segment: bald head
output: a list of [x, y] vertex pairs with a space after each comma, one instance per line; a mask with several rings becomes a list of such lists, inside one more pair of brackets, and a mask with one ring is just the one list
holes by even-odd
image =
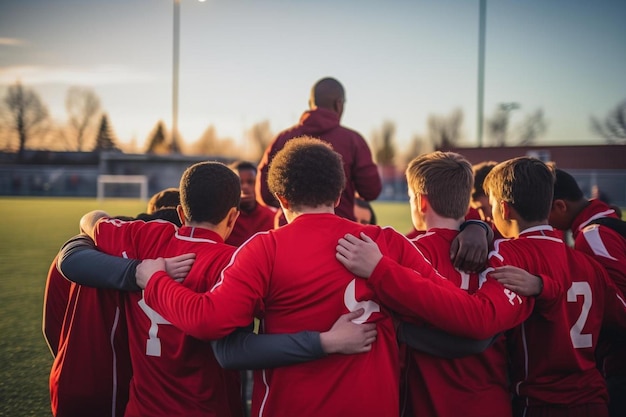
[[309, 103], [310, 109], [323, 108], [336, 112], [341, 116], [343, 109], [343, 104], [345, 101], [345, 93], [343, 87], [340, 82], [333, 78], [323, 78], [317, 82], [312, 88]]

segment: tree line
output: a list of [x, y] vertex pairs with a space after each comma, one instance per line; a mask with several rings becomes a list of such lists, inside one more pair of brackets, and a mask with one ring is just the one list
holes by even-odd
[[[245, 133], [247, 145], [242, 147], [234, 138], [220, 137], [213, 125], [209, 125], [200, 137], [194, 142], [187, 143], [169, 133], [164, 122], [159, 120], [145, 141], [144, 149], [139, 149], [136, 143], [122, 147], [118, 142], [106, 112], [102, 108], [100, 99], [92, 88], [73, 86], [68, 89], [65, 102], [67, 121], [63, 125], [52, 121], [47, 108], [35, 90], [24, 85], [19, 81], [9, 86], [0, 104], [0, 150], [7, 152], [17, 152], [19, 161], [26, 149], [69, 151], [93, 151], [112, 150], [156, 154], [218, 155], [228, 157], [243, 158], [255, 161], [260, 159], [264, 150], [274, 136], [269, 121], [262, 121], [253, 125]], [[387, 120], [371, 132], [369, 140], [377, 164], [403, 166], [416, 155], [433, 150], [445, 150], [458, 147], [463, 138], [462, 128], [464, 116], [461, 109], [455, 109], [448, 115], [429, 115], [427, 119], [427, 132], [423, 135], [414, 134], [408, 142], [406, 149], [401, 150], [397, 147], [395, 122]], [[519, 110], [521, 106], [517, 103], [503, 103], [498, 105], [491, 116], [485, 119], [486, 145], [492, 146], [531, 145], [547, 133], [548, 123], [541, 108], [524, 116], [522, 121], [514, 125], [510, 124], [512, 112]], [[590, 116], [590, 129], [608, 143], [626, 143], [626, 99], [601, 119]]]

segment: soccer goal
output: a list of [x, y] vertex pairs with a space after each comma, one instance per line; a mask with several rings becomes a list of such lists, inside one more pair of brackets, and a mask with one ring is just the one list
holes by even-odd
[[97, 199], [100, 201], [106, 198], [136, 198], [138, 193], [141, 200], [148, 201], [148, 178], [144, 175], [99, 175], [97, 182]]

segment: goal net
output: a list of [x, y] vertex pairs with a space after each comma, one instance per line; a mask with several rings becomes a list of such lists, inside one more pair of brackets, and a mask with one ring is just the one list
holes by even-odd
[[97, 182], [97, 199], [102, 200], [105, 198], [139, 198], [145, 201], [148, 201], [148, 180], [146, 175], [99, 175]]

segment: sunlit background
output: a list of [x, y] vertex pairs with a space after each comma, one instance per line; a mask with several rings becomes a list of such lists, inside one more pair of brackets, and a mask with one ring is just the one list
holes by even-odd
[[[401, 149], [415, 137], [427, 135], [428, 116], [447, 116], [460, 109], [463, 115], [460, 145], [473, 146], [477, 140], [477, 123], [479, 0], [398, 1], [346, 0], [229, 0], [180, 0], [180, 70], [178, 131], [186, 144], [198, 140], [211, 125], [219, 136], [242, 142], [251, 126], [266, 121], [274, 133], [295, 123], [306, 107], [310, 86], [321, 77], [332, 76], [340, 80], [348, 93], [343, 122], [368, 138], [387, 121], [395, 124], [395, 140]], [[0, 97], [17, 81], [36, 91], [58, 125], [68, 120], [65, 101], [70, 86], [86, 86], [94, 90], [120, 144], [141, 148], [159, 121], [172, 128], [173, 0], [12, 0], [0, 1]], [[509, 122], [512, 127], [541, 110], [547, 129], [537, 142], [543, 144], [599, 144], [605, 141], [590, 129], [590, 117], [602, 118], [626, 98], [624, 75], [626, 67], [626, 2], [622, 0], [492, 0], [486, 2], [484, 117], [492, 117], [498, 109], [509, 106]]]

